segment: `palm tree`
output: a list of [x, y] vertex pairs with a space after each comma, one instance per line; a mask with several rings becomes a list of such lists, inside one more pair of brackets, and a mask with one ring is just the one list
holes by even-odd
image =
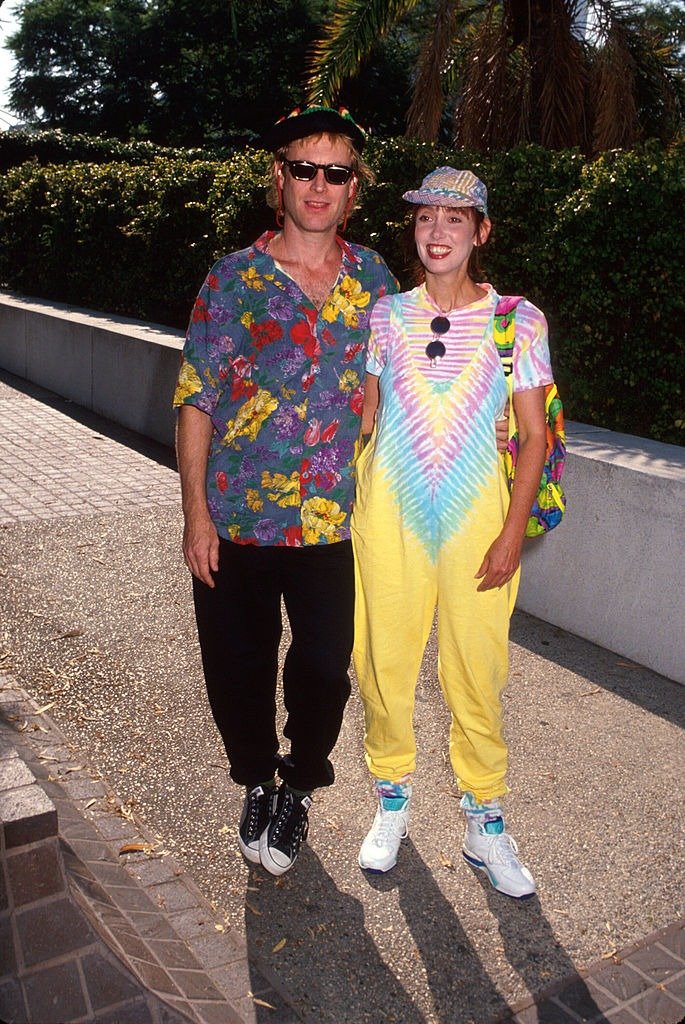
[[519, 143], [535, 142], [550, 148], [579, 148], [587, 154], [630, 145], [654, 134], [669, 142], [685, 125], [685, 76], [675, 43], [668, 43], [665, 30], [647, 22], [639, 6], [629, 0], [337, 0], [331, 20], [312, 53], [307, 88], [310, 103], [334, 103], [341, 87], [372, 54], [375, 44], [411, 13], [425, 15], [425, 33], [416, 68], [412, 99], [407, 114], [406, 136], [425, 141], [435, 141], [447, 108], [454, 107], [453, 133], [456, 144], [484, 151], [508, 148]]

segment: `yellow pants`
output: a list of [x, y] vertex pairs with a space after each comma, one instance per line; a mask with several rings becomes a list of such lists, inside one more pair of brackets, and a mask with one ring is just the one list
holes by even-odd
[[366, 487], [368, 449], [364, 451], [358, 463], [358, 493], [352, 524], [356, 579], [354, 663], [365, 711], [365, 746], [367, 765], [373, 777], [398, 781], [415, 770], [416, 754], [413, 720], [416, 682], [436, 607], [439, 651], [438, 674], [443, 695], [451, 713], [450, 758], [459, 787], [482, 801], [506, 794], [507, 747], [502, 735], [501, 692], [507, 680], [509, 621], [517, 593], [519, 573], [503, 589], [478, 592], [475, 575], [490, 544], [500, 532], [509, 499], [503, 474], [478, 498], [463, 530], [446, 538], [433, 558], [399, 516], [388, 484], [375, 473], [372, 487]]

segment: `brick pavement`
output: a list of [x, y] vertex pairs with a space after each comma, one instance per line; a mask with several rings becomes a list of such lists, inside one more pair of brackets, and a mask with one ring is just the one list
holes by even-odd
[[[2, 737], [9, 733], [21, 756], [15, 758], [6, 742], [0, 772], [0, 786], [11, 792], [32, 790], [38, 815], [58, 809], [61, 868], [56, 839], [40, 850], [33, 836], [23, 836], [23, 844], [12, 839], [11, 823], [5, 822], [0, 901], [0, 938], [11, 933], [22, 962], [0, 957], [0, 995], [8, 1021], [97, 1021], [118, 1024], [160, 1020], [254, 1021], [259, 1005], [270, 1004], [269, 1021], [286, 1024], [299, 1020], [286, 995], [262, 976], [263, 988], [255, 987], [255, 967], [248, 967], [246, 947], [238, 940], [215, 929], [222, 922], [171, 858], [156, 852], [156, 841], [123, 808], [94, 768], [74, 763], [74, 753], [44, 715], [37, 732], [23, 725], [36, 720], [37, 707], [5, 676]], [[13, 429], [0, 435], [0, 526], [64, 516], [101, 515], [178, 501], [178, 483], [168, 451], [102, 421], [41, 390], [0, 372], [0, 414]], [[564, 980], [532, 1002], [512, 1008], [503, 1019], [528, 1024], [612, 1021], [616, 1024], [677, 1024], [685, 1019], [685, 926], [676, 923]], [[79, 942], [74, 950], [43, 948], [46, 959], [32, 963], [46, 939], [39, 925], [47, 906], [66, 907], [66, 889], [57, 883], [61, 869], [66, 874], [75, 923], [64, 941]], [[22, 845], [35, 856], [30, 868], [19, 865], [17, 850]], [[52, 1016], [47, 995], [57, 993], [62, 1001], [59, 1016]], [[144, 849], [121, 856], [125, 843], [140, 844]], [[9, 805], [0, 798], [0, 813], [7, 819]], [[38, 780], [29, 784], [27, 770]]]
[[16, 381], [21, 391], [7, 383], [12, 376], [0, 373], [0, 420], [5, 426], [0, 434], [0, 525], [64, 517], [106, 514], [134, 508], [151, 508], [165, 502], [178, 502], [179, 488], [171, 454], [162, 446], [102, 420], [82, 409], [26, 382]]
[[0, 673], [0, 1019], [9, 1024], [184, 1024], [253, 1024], [259, 1004], [270, 1006], [280, 1024], [294, 1024], [298, 1019], [279, 992], [247, 959], [246, 947], [202, 896], [192, 881], [90, 766], [79, 761], [58, 728], [16, 684], [10, 676]]

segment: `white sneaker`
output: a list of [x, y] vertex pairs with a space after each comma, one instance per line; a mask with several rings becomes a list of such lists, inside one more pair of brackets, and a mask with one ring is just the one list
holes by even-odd
[[359, 866], [364, 870], [375, 873], [385, 873], [396, 865], [401, 841], [407, 837], [409, 821], [409, 807], [411, 796], [411, 784], [394, 784], [383, 782], [375, 785], [379, 803], [372, 826], [361, 847], [358, 859]]
[[533, 896], [536, 890], [535, 882], [531, 873], [518, 858], [518, 847], [513, 837], [506, 832], [501, 810], [497, 804], [481, 805], [477, 811], [472, 810], [474, 805], [462, 800], [462, 807], [467, 811], [467, 825], [463, 846], [463, 856], [469, 864], [486, 872], [491, 883], [496, 890], [514, 898], [523, 899]]

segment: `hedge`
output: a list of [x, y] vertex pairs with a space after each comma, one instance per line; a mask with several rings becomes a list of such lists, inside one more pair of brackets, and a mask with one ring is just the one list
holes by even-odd
[[[664, 149], [651, 144], [638, 151], [609, 153], [587, 165], [579, 154], [525, 147], [489, 157], [401, 139], [372, 140], [367, 154], [378, 183], [366, 191], [350, 221], [347, 237], [378, 249], [406, 285], [401, 240], [407, 213], [400, 194], [418, 183], [427, 171], [443, 163], [473, 168], [487, 183], [494, 228], [486, 253], [486, 275], [502, 293], [524, 294], [543, 308], [549, 320], [553, 363], [569, 418], [682, 445], [685, 438], [685, 412], [683, 407], [685, 296], [682, 286], [685, 251], [682, 212], [685, 198], [685, 145]], [[247, 244], [275, 221], [263, 198], [270, 160], [263, 151], [248, 149], [223, 161], [155, 155], [144, 164], [76, 162], [41, 166], [34, 160], [10, 169], [0, 184], [0, 283], [30, 295], [62, 301], [184, 327], [190, 306], [209, 266], [218, 255]]]
[[80, 134], [68, 134], [58, 129], [37, 131], [12, 129], [0, 132], [0, 171], [32, 159], [41, 164], [83, 161], [98, 163], [109, 163], [113, 161], [122, 161], [134, 164], [147, 163], [157, 157], [191, 160], [228, 158], [235, 151], [228, 147], [214, 147], [210, 150], [204, 149], [182, 149], [161, 146], [145, 140], [124, 142], [116, 139]]

